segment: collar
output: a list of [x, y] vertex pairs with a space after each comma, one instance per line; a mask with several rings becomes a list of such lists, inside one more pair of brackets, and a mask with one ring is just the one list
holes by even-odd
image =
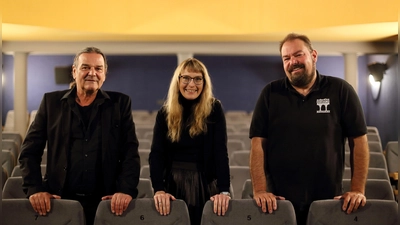
[[[74, 101], [75, 101], [77, 90], [75, 85], [73, 88], [66, 92], [60, 100], [64, 100], [71, 99]], [[96, 100], [109, 100], [110, 98], [110, 96], [104, 91], [100, 89], [99, 89], [97, 93], [95, 101]]]
[[[310, 93], [316, 91], [320, 90], [320, 89], [324, 83], [325, 80], [323, 75], [321, 75], [316, 69], [316, 78], [315, 82], [310, 91]], [[290, 82], [286, 75], [284, 82], [285, 88], [291, 91], [297, 92], [290, 83]]]

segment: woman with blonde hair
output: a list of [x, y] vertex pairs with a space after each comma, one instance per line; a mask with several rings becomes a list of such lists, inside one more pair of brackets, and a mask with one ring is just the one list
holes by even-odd
[[214, 202], [214, 213], [223, 216], [228, 208], [230, 196], [229, 190], [230, 182], [229, 163], [227, 149], [227, 143], [226, 122], [221, 102], [213, 97], [211, 79], [204, 64], [197, 59], [189, 58], [181, 63], [176, 69], [171, 81], [166, 101], [157, 114], [149, 160], [151, 180], [155, 194], [154, 198], [156, 210], [162, 215], [168, 215], [170, 211], [170, 200], [183, 199], [187, 204], [192, 225], [200, 224], [203, 208], [206, 201], [210, 199]]

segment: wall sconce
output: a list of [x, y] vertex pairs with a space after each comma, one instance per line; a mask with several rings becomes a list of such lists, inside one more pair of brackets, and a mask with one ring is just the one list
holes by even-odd
[[382, 78], [383, 79], [384, 72], [388, 69], [388, 65], [385, 63], [370, 63], [372, 64], [368, 64], [368, 69], [370, 73], [369, 78], [369, 79], [371, 86], [371, 90], [372, 96], [374, 100], [377, 100], [379, 96]]

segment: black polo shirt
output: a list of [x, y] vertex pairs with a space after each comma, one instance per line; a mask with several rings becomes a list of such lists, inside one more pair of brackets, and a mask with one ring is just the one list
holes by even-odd
[[68, 154], [68, 158], [69, 168], [67, 176], [66, 189], [69, 194], [80, 194], [93, 195], [91, 194], [99, 195], [101, 192], [102, 183], [101, 170], [102, 172], [101, 163], [101, 110], [98, 109], [104, 101], [104, 97], [98, 92], [95, 100], [91, 105], [83, 107], [76, 103], [74, 99], [70, 98], [67, 100], [70, 104], [72, 116], [70, 143], [70, 150]]
[[320, 199], [330, 199], [342, 193], [342, 187], [341, 183], [344, 166], [344, 149], [345, 137], [357, 137], [367, 133], [363, 110], [357, 95], [351, 85], [339, 78], [321, 75], [317, 71], [317, 78], [313, 88], [307, 96], [300, 95], [290, 84], [287, 78], [274, 81], [265, 86], [260, 95], [254, 111], [250, 129], [250, 137], [263, 137], [268, 139], [267, 149], [265, 153], [265, 169], [268, 179], [268, 187], [274, 194], [282, 196], [291, 201], [297, 208], [309, 205], [312, 201]]

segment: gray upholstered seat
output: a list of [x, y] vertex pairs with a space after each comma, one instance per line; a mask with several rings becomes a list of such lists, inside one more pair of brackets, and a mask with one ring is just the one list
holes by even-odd
[[315, 201], [311, 204], [308, 216], [307, 225], [315, 225], [319, 224], [328, 225], [381, 225], [397, 225], [398, 209], [398, 205], [395, 201], [389, 200], [382, 200], [368, 199], [366, 205], [360, 208], [356, 211], [349, 214], [345, 213], [342, 209], [343, 202], [339, 200], [323, 200]]
[[236, 199], [240, 199], [244, 182], [248, 179], [250, 179], [250, 172], [249, 167], [241, 166], [230, 166], [230, 174], [231, 178], [230, 179], [233, 189], [233, 198]]
[[[368, 200], [371, 199], [393, 200], [394, 200], [394, 197], [392, 188], [389, 181], [388, 180], [378, 179], [367, 179], [365, 189], [365, 195]], [[351, 180], [349, 179], [343, 179], [343, 192], [345, 192], [350, 191], [351, 184]]]
[[205, 206], [203, 210], [201, 225], [207, 225], [211, 224], [216, 225], [245, 225], [296, 225], [296, 221], [295, 212], [293, 207], [290, 201], [284, 200], [278, 200], [277, 202], [278, 206], [277, 210], [272, 213], [266, 213], [262, 212], [261, 208], [257, 206], [255, 201], [252, 199], [234, 199], [229, 202], [229, 208], [224, 216], [219, 216], [213, 212], [213, 201], [208, 201]]
[[[385, 157], [383, 154], [383, 153], [374, 152], [370, 152], [370, 157], [369, 168], [382, 168], [387, 170], [387, 166]], [[350, 152], [345, 152], [345, 166], [347, 167], [351, 167], [350, 162]]]
[[26, 195], [23, 190], [22, 185], [22, 181], [23, 183], [22, 177], [9, 177], [6, 181], [5, 185], [4, 186], [2, 195], [3, 199], [11, 199], [22, 198], [26, 198]]
[[9, 139], [14, 140], [19, 148], [20, 148], [23, 140], [22, 141], [22, 137], [20, 133], [15, 131], [9, 131], [7, 132], [3, 132], [2, 135], [2, 139]]
[[142, 178], [140, 178], [139, 181], [139, 183], [137, 187], [138, 189], [138, 194], [137, 198], [153, 198], [154, 195], [152, 186], [151, 181], [150, 179]]
[[140, 178], [143, 178], [150, 179], [150, 170], [149, 165], [142, 165], [141, 167], [140, 174]]
[[33, 224], [48, 225], [84, 225], [85, 223], [84, 211], [81, 205], [78, 201], [61, 199], [51, 199], [51, 211], [45, 216], [41, 216], [33, 210], [32, 206], [28, 199], [24, 198], [25, 199], [2, 199], [2, 216], [3, 224], [12, 225], [29, 225]]
[[148, 162], [150, 151], [150, 149], [139, 149], [138, 152], [139, 152], [141, 167], [146, 166], [144, 165], [149, 165], [149, 160]]
[[171, 201], [171, 210], [169, 216], [163, 216], [155, 210], [154, 201], [152, 198], [142, 198], [140, 199], [133, 199], [130, 203], [126, 211], [120, 216], [116, 216], [111, 213], [111, 206], [110, 200], [107, 200], [100, 202], [96, 214], [94, 225], [124, 225], [128, 224], [143, 225], [153, 224], [174, 225], [186, 225], [190, 224], [190, 221], [188, 211], [186, 204], [183, 200], [179, 200]]
[[[389, 180], [388, 170], [381, 168], [368, 168], [368, 172], [367, 179], [380, 179]], [[351, 179], [351, 169], [347, 167], [344, 170], [343, 179]]]
[[[20, 166], [18, 165], [16, 166], [15, 166], [11, 174], [12, 177], [15, 177], [22, 176]], [[46, 164], [42, 164], [40, 165], [41, 169], [42, 177], [45, 175], [46, 171]]]
[[249, 162], [250, 150], [241, 150], [237, 151], [234, 151], [230, 156], [230, 165], [233, 166], [249, 166]]

